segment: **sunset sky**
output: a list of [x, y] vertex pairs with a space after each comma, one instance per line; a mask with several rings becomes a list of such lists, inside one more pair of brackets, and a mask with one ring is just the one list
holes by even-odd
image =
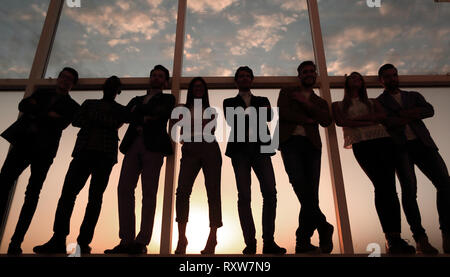
[[[257, 76], [294, 76], [301, 60], [314, 59], [306, 4], [306, 0], [222, 0], [218, 1], [188, 0], [183, 68], [182, 76], [232, 76], [239, 65], [249, 65]], [[400, 74], [448, 74], [450, 70], [450, 3], [437, 4], [432, 0], [383, 0], [381, 8], [368, 8], [365, 1], [318, 0], [329, 75], [342, 75], [357, 71], [363, 74], [374, 75], [381, 64], [388, 62], [396, 64]], [[107, 77], [111, 75], [140, 77], [147, 76], [154, 64], [163, 64], [172, 71], [177, 9], [177, 0], [142, 0], [136, 1], [114, 0], [81, 1], [81, 8], [64, 7], [47, 70], [46, 77], [55, 78], [62, 67], [71, 65], [78, 70], [81, 77]], [[49, 1], [37, 0], [18, 1], [6, 0], [0, 7], [0, 30], [4, 39], [0, 47], [0, 78], [28, 78], [31, 66]], [[373, 202], [373, 187], [356, 162], [351, 151], [343, 148], [342, 130], [337, 128], [354, 247], [356, 252], [365, 254], [368, 243], [376, 242], [383, 246], [384, 240]], [[38, 208], [23, 245], [24, 253], [31, 253], [33, 246], [46, 242], [51, 236], [55, 210], [78, 129], [71, 126], [64, 131], [59, 150], [43, 188]], [[244, 246], [237, 211], [237, 191], [230, 159], [224, 155], [222, 173], [222, 203], [224, 226], [219, 229], [217, 253], [240, 253]], [[293, 253], [300, 205], [290, 185], [279, 152], [272, 159], [276, 175], [278, 195], [276, 241]], [[120, 154], [104, 196], [103, 207], [92, 245], [94, 254], [118, 244], [117, 185], [123, 155]], [[425, 120], [447, 164], [450, 164], [449, 122], [450, 88], [418, 89], [435, 108], [435, 117]], [[199, 253], [206, 242], [209, 230], [206, 197], [202, 173], [199, 173], [191, 199], [191, 210], [188, 228], [188, 253]], [[418, 199], [423, 223], [433, 245], [442, 250], [435, 200], [435, 188], [418, 170]], [[324, 142], [320, 196], [321, 208], [331, 223], [336, 226], [335, 214], [326, 147]], [[17, 117], [17, 104], [24, 95], [19, 92], [0, 92], [0, 132], [8, 127]], [[27, 169], [20, 179], [13, 203], [0, 253], [5, 253], [17, 220], [29, 174]], [[257, 179], [253, 174], [252, 195], [253, 212], [257, 228], [258, 252], [262, 251], [261, 228], [262, 199]], [[161, 173], [155, 226], [148, 253], [159, 253], [159, 247], [164, 171], [164, 166]], [[78, 197], [71, 223], [71, 233], [66, 242], [75, 242], [86, 204], [87, 192], [86, 187]], [[221, 108], [223, 99], [237, 95], [235, 90], [210, 91], [211, 105]], [[101, 98], [101, 92], [71, 92], [72, 97], [80, 103], [89, 98]], [[253, 90], [254, 94], [266, 96], [275, 107], [279, 90]], [[144, 91], [126, 91], [117, 98], [118, 103], [126, 104], [134, 95], [142, 95]], [[3, 138], [0, 142], [0, 160], [2, 165], [9, 145]], [[404, 237], [413, 242], [411, 233], [403, 215], [402, 228]], [[138, 185], [137, 194], [137, 224], [140, 220], [140, 189]], [[342, 100], [342, 90], [332, 90], [333, 101]], [[333, 253], [339, 253], [339, 244], [335, 232]], [[382, 89], [372, 89], [369, 97], [377, 97]], [[177, 232], [175, 223], [172, 243], [176, 246]], [[225, 143], [220, 143], [221, 151], [225, 153]], [[125, 126], [120, 129], [120, 138], [126, 130]], [[324, 131], [321, 127], [322, 139], [325, 143]], [[318, 243], [316, 234], [312, 243]]]

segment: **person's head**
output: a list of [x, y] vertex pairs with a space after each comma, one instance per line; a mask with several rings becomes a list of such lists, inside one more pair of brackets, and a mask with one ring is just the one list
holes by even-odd
[[103, 86], [103, 99], [109, 100], [113, 100], [115, 99], [117, 95], [121, 93], [121, 83], [120, 79], [116, 76], [110, 76], [105, 82]]
[[398, 72], [395, 66], [391, 64], [383, 64], [378, 71], [378, 77], [380, 82], [386, 90], [394, 90], [398, 89], [399, 85]]
[[74, 69], [70, 67], [64, 67], [59, 74], [57, 80], [57, 85], [58, 89], [64, 92], [68, 92], [69, 91], [77, 84], [78, 80], [78, 72]]
[[151, 70], [150, 75], [150, 84], [151, 88], [156, 89], [163, 89], [167, 87], [169, 82], [170, 74], [168, 69], [161, 65], [157, 65]]
[[361, 93], [366, 93], [367, 95], [366, 89], [365, 82], [362, 75], [360, 73], [356, 72], [352, 72], [350, 75], [346, 76], [345, 80], [344, 89], [345, 94], [348, 94], [352, 92], [350, 91], [358, 91], [358, 95], [361, 95]]
[[297, 70], [298, 74], [298, 78], [299, 78], [303, 87], [309, 88], [313, 87], [316, 82], [317, 77], [317, 73], [316, 66], [313, 61], [304, 61], [298, 66]]
[[205, 81], [202, 77], [194, 77], [189, 84], [187, 95], [186, 106], [189, 107], [193, 107], [194, 103], [194, 99], [202, 99], [202, 106], [205, 108], [209, 107], [209, 101], [208, 90], [207, 85]]
[[254, 75], [252, 69], [247, 66], [241, 66], [236, 70], [234, 79], [237, 86], [239, 90], [247, 91], [250, 90], [254, 77]]
[[355, 90], [357, 92], [357, 96], [362, 103], [364, 103], [370, 107], [368, 99], [367, 91], [366, 87], [365, 82], [362, 75], [360, 73], [356, 72], [352, 72], [350, 75], [346, 76], [344, 87], [344, 100], [343, 98], [344, 106], [345, 113], [348, 109], [351, 103], [352, 94]]

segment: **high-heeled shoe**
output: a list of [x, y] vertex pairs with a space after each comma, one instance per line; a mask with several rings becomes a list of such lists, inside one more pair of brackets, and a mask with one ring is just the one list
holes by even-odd
[[208, 237], [208, 240], [204, 250], [201, 251], [202, 256], [203, 255], [210, 254], [214, 254], [215, 252], [215, 248], [217, 244], [217, 240], [215, 239], [209, 239]]
[[186, 239], [182, 240], [178, 240], [177, 249], [176, 247], [175, 254], [180, 255], [186, 254], [186, 249], [188, 244], [188, 240]]

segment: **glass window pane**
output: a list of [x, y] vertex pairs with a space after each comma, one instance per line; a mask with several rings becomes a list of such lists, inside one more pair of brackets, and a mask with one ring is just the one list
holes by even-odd
[[31, 68], [45, 18], [50, 1], [48, 0], [30, 0], [25, 3], [23, 1], [7, 0], [3, 0], [0, 9], [0, 32], [2, 35], [2, 42], [0, 45], [0, 78], [28, 78]]
[[156, 64], [162, 64], [172, 72], [177, 10], [177, 0], [163, 1], [159, 0], [139, 1], [116, 1], [100, 0], [98, 1], [81, 1], [81, 8], [71, 8], [65, 5], [61, 17], [48, 69], [47, 76], [55, 77], [63, 66], [72, 66], [78, 70], [81, 77], [106, 77], [112, 75], [123, 77], [131, 76], [136, 77], [149, 75], [150, 67]]
[[[47, 242], [53, 234], [53, 225], [55, 213], [65, 176], [71, 160], [71, 156], [79, 128], [69, 126], [63, 133], [57, 155], [49, 171], [41, 193], [37, 209], [22, 246], [24, 253], [33, 253], [33, 247]], [[119, 243], [119, 227], [117, 193], [117, 187], [124, 155], [119, 152], [117, 164], [113, 167], [108, 186], [103, 197], [102, 209], [91, 245], [93, 254], [103, 254], [104, 249], [110, 249]], [[20, 177], [16, 189], [5, 231], [2, 244], [0, 249], [0, 253], [6, 253], [10, 240], [15, 228], [24, 199], [25, 191], [30, 173], [28, 167]], [[67, 239], [67, 244], [76, 243], [81, 223], [83, 219], [88, 198], [90, 178], [79, 195], [78, 195], [71, 220], [71, 231]], [[148, 253], [159, 254], [163, 192], [165, 175], [165, 162], [161, 170], [154, 226], [151, 242], [148, 247]], [[0, 108], [8, 110], [4, 104], [7, 98], [11, 107], [7, 118], [2, 119], [1, 124], [2, 131], [12, 123], [17, 115], [17, 107], [10, 103], [18, 103], [22, 97], [21, 93], [6, 95], [1, 94]], [[98, 91], [83, 92], [71, 92], [71, 96], [80, 104], [87, 99], [101, 99], [102, 93]], [[136, 191], [136, 231], [140, 229], [142, 189], [139, 180]], [[145, 94], [140, 91], [125, 91], [115, 99], [119, 103], [125, 105], [135, 96]], [[2, 166], [6, 156], [7, 146], [2, 138], [0, 146]], [[128, 126], [127, 123], [119, 129], [119, 138], [122, 139]]]
[[385, 63], [394, 63], [398, 68], [400, 74], [445, 74], [450, 72], [450, 31], [449, 27], [450, 9], [450, 3], [438, 3], [434, 1], [410, 0], [383, 0], [380, 7], [369, 8], [365, 1], [346, 0], [342, 1], [324, 0], [318, 1], [326, 54], [328, 71], [330, 75], [344, 75], [356, 70], [363, 74], [376, 75], [379, 67]]
[[[374, 198], [374, 189], [372, 184], [357, 162], [351, 150], [343, 148], [344, 142], [342, 128], [337, 127], [337, 133], [346, 192], [346, 196], [349, 212], [352, 236], [355, 253], [367, 253], [366, 248], [369, 243], [375, 242], [383, 246], [385, 243], [384, 235], [375, 209]], [[419, 91], [435, 109], [435, 116], [424, 120], [426, 125], [439, 148], [440, 153], [448, 167], [450, 163], [450, 145], [448, 138], [450, 134], [447, 127], [450, 114], [448, 107], [450, 100], [449, 90], [445, 88], [408, 88], [404, 90], [410, 90]], [[421, 213], [422, 223], [427, 232], [431, 244], [437, 248], [442, 252], [442, 242], [441, 235], [436, 207], [436, 189], [420, 170], [416, 166], [416, 171], [418, 186], [418, 202]], [[409, 240], [414, 246], [414, 240], [408, 224], [402, 211], [402, 237]], [[333, 101], [342, 101], [343, 97], [343, 90], [332, 90], [332, 95]], [[375, 98], [381, 93], [381, 89], [368, 89], [369, 98]], [[401, 190], [397, 179], [397, 192], [400, 200], [401, 195]], [[386, 250], [382, 247], [381, 251], [383, 254]]]
[[249, 65], [254, 71], [255, 75], [296, 75], [296, 69], [300, 61], [314, 58], [309, 25], [307, 6], [305, 0], [275, 1], [255, 1], [245, 0], [241, 1], [231, 0], [207, 1], [188, 0], [188, 6], [186, 24], [186, 34], [184, 50], [183, 76], [234, 76], [234, 69], [241, 65]]
[[[223, 226], [218, 229], [218, 241], [216, 253], [221, 254], [241, 254], [245, 246], [240, 225], [237, 204], [237, 191], [235, 177], [230, 157], [225, 156], [226, 144], [227, 144], [226, 135], [222, 135], [225, 139], [219, 143], [222, 155], [222, 174], [221, 182], [222, 204]], [[298, 226], [298, 217], [300, 205], [289, 181], [279, 151], [272, 158], [276, 181], [277, 195], [277, 210], [275, 234], [275, 240], [281, 246], [286, 248], [289, 253], [295, 253], [295, 232]], [[189, 221], [187, 225], [187, 235], [188, 243], [187, 253], [198, 254], [205, 246], [209, 232], [209, 226], [208, 205], [203, 174], [201, 171], [195, 182], [190, 200], [190, 208]], [[336, 220], [327, 151], [324, 145], [322, 153], [322, 161], [320, 185], [320, 203], [321, 209], [330, 223], [336, 226]], [[263, 201], [257, 177], [252, 170], [252, 209], [256, 230], [256, 238], [258, 242], [258, 253], [262, 253], [262, 205]], [[229, 90], [209, 90], [210, 104], [223, 114], [222, 108], [224, 99], [236, 96], [237, 91]], [[255, 95], [268, 97], [272, 107], [276, 106], [279, 90], [252, 90]], [[178, 238], [177, 222], [173, 221], [173, 233], [172, 250], [176, 249]], [[340, 253], [337, 231], [333, 235], [334, 248], [333, 253]], [[318, 245], [318, 237], [317, 233], [313, 236], [312, 243]], [[321, 128], [321, 136], [325, 145], [325, 136], [323, 128]], [[185, 103], [186, 93], [184, 92], [181, 97], [181, 103]], [[178, 171], [174, 180], [178, 181]], [[179, 169], [180, 159], [176, 161]]]

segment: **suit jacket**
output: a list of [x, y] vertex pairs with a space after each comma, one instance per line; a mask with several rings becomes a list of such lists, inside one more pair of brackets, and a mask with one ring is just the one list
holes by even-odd
[[[292, 94], [301, 90], [301, 88], [295, 87], [281, 89], [278, 100], [279, 112], [280, 119], [279, 123], [280, 127], [280, 145], [287, 141], [291, 136], [297, 125], [302, 125], [305, 130], [306, 136], [316, 148], [321, 149], [322, 145], [318, 125], [325, 127], [329, 126], [332, 121], [328, 104], [325, 100], [313, 93], [310, 95], [310, 100], [315, 106], [319, 108], [319, 112], [312, 114], [308, 111], [305, 108], [302, 104], [297, 101], [292, 99]], [[318, 123], [310, 124], [304, 124], [305, 116], [314, 119]]]
[[408, 124], [418, 139], [420, 139], [425, 146], [438, 149], [422, 119], [434, 116], [434, 109], [432, 105], [428, 103], [420, 93], [413, 91], [400, 91], [403, 107], [385, 90], [377, 99], [382, 105], [387, 113], [387, 118], [383, 123], [396, 144], [403, 144], [407, 142], [407, 139], [405, 133], [405, 125], [396, 124], [396, 121], [399, 117], [399, 111], [416, 108], [421, 108], [420, 115], [421, 119], [414, 120]]
[[[256, 110], [256, 124], [249, 124], [249, 115], [244, 115], [245, 121], [245, 142], [238, 142], [238, 133], [235, 129], [237, 125], [237, 120], [239, 116], [236, 114], [232, 117], [228, 116], [225, 108], [236, 108], [241, 107], [245, 110], [247, 105], [239, 94], [236, 97], [225, 99], [223, 103], [223, 108], [228, 125], [232, 128], [226, 150], [225, 155], [231, 157], [235, 154], [241, 152], [249, 152], [253, 154], [266, 154], [271, 156], [275, 154], [275, 148], [273, 153], [261, 153], [260, 150], [262, 145], [271, 145], [271, 138], [266, 142], [261, 141], [259, 134], [259, 124], [260, 118], [266, 122], [272, 121], [272, 113], [269, 100], [265, 97], [256, 96], [252, 95], [251, 98], [250, 107], [254, 107]], [[268, 112], [266, 118], [261, 118], [259, 107], [268, 107]], [[256, 137], [256, 142], [250, 142], [252, 132]], [[271, 135], [267, 124], [264, 124], [266, 129], [266, 134]]]
[[125, 106], [119, 104], [113, 100], [111, 101], [101, 99], [97, 100], [86, 100], [81, 106], [80, 112], [77, 115], [72, 123], [73, 127], [80, 127], [72, 156], [75, 157], [83, 151], [92, 151], [101, 152], [115, 163], [117, 162], [118, 144], [119, 139], [118, 134], [118, 130], [122, 125], [122, 124], [130, 121], [130, 116], [129, 116]]
[[[38, 154], [43, 155], [49, 158], [54, 158], [56, 155], [60, 139], [62, 132], [72, 121], [79, 109], [79, 104], [72, 99], [69, 95], [58, 95], [55, 89], [38, 89], [29, 97], [23, 99], [19, 104], [19, 111], [24, 114], [5, 131], [0, 135], [12, 144]], [[60, 115], [59, 119], [48, 116], [48, 112], [55, 112]]]
[[[144, 142], [147, 149], [152, 152], [160, 152], [166, 156], [173, 154], [171, 139], [167, 132], [167, 123], [171, 115], [171, 113], [175, 105], [175, 97], [171, 94], [167, 94], [159, 93], [151, 98], [147, 104], [143, 104], [145, 96], [139, 96], [132, 99], [127, 106], [127, 108], [131, 113], [131, 122], [128, 128], [120, 146], [120, 151], [125, 154], [131, 146], [138, 135], [137, 126], [143, 126], [143, 132]], [[144, 123], [144, 116], [150, 116], [154, 118]]]

